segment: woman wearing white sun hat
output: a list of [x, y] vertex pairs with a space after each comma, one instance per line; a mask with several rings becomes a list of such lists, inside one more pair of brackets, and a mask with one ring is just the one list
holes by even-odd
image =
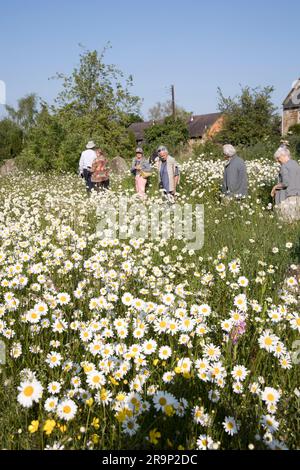
[[86, 150], [82, 152], [79, 163], [79, 171], [80, 175], [85, 178], [88, 193], [92, 190], [93, 184], [91, 180], [92, 171], [91, 173], [92, 164], [96, 157], [96, 151], [95, 153], [96, 145], [93, 141], [89, 141], [86, 146]]

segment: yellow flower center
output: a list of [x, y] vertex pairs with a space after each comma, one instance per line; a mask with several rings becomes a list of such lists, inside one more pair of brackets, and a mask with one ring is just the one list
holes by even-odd
[[32, 396], [33, 392], [34, 392], [34, 388], [31, 386], [27, 386], [24, 390], [23, 392], [26, 397], [28, 397]]
[[161, 406], [165, 406], [167, 402], [167, 400], [163, 397], [162, 396], [159, 400], [159, 402]]

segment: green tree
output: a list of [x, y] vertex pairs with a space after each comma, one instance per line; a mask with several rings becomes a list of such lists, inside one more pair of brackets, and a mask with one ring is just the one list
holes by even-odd
[[290, 146], [291, 151], [295, 156], [295, 157], [299, 159], [300, 157], [300, 124], [296, 124], [291, 126], [290, 127], [288, 133], [288, 139]]
[[26, 136], [29, 131], [36, 123], [36, 118], [38, 114], [38, 109], [37, 98], [36, 94], [32, 93], [18, 100], [18, 106], [16, 110], [11, 106], [6, 105], [6, 109], [11, 120], [19, 126], [23, 132], [24, 139], [26, 139]]
[[179, 119], [174, 119], [171, 117], [167, 117], [162, 124], [155, 124], [146, 129], [144, 135], [146, 143], [144, 147], [146, 152], [151, 153], [156, 150], [159, 145], [166, 145], [169, 151], [175, 155], [184, 144], [188, 141], [189, 135], [187, 123], [185, 120]]
[[[153, 107], [149, 109], [148, 114], [149, 119], [155, 121], [163, 120], [167, 117], [168, 117], [172, 116], [173, 110], [172, 106], [172, 102], [173, 101], [169, 100], [163, 103], [161, 102], [157, 102]], [[176, 117], [187, 121], [191, 114], [191, 113], [187, 111], [182, 107], [175, 105], [175, 109]]]
[[43, 116], [37, 119], [37, 126], [30, 132], [28, 144], [22, 154], [23, 161], [30, 161], [30, 165], [34, 165], [33, 152], [38, 152], [38, 166], [46, 169], [71, 170], [77, 170], [80, 155], [88, 140], [92, 140], [112, 157], [118, 155], [126, 157], [132, 154], [135, 144], [127, 129], [131, 114], [139, 114], [140, 99], [129, 92], [132, 85], [132, 77], [124, 78], [124, 74], [113, 65], [108, 65], [104, 63], [105, 48], [101, 54], [96, 51], [85, 51], [80, 54], [79, 66], [68, 76], [59, 73], [55, 77], [62, 80], [62, 89], [55, 101], [54, 105], [45, 109]]
[[57, 116], [51, 114], [46, 104], [44, 104], [41, 111], [38, 115], [36, 125], [31, 130], [29, 134], [26, 147], [22, 151], [18, 160], [20, 166], [30, 167], [40, 171], [47, 171], [59, 167], [58, 161], [60, 160], [60, 149], [65, 137], [65, 130], [61, 125]]
[[258, 88], [251, 88], [247, 86], [241, 89], [241, 94], [233, 98], [224, 96], [218, 87], [219, 103], [219, 110], [224, 114], [224, 124], [222, 130], [216, 135], [215, 140], [221, 143], [231, 143], [234, 145], [253, 145], [260, 141], [271, 139], [279, 135], [280, 131], [280, 118], [276, 113], [276, 109], [272, 102], [271, 98], [274, 88], [269, 86], [262, 89]]
[[9, 119], [6, 118], [0, 121], [0, 160], [10, 159], [15, 157], [21, 152], [22, 146], [22, 138], [23, 134], [22, 131], [18, 125]]

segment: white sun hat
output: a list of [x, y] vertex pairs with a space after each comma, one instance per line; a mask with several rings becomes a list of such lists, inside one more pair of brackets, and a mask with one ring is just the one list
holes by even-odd
[[92, 149], [96, 147], [96, 143], [95, 145], [94, 141], [89, 141], [86, 146], [87, 149]]

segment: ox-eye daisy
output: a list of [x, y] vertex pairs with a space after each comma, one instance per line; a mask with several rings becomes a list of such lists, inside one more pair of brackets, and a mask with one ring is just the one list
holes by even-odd
[[102, 385], [104, 385], [106, 381], [104, 376], [102, 373], [95, 370], [94, 370], [89, 373], [88, 372], [87, 381], [88, 385], [93, 389], [100, 389]]
[[56, 397], [49, 397], [45, 402], [44, 407], [47, 412], [50, 412], [55, 410], [57, 406], [58, 400], [58, 398]]
[[236, 366], [235, 366], [231, 373], [232, 377], [237, 381], [243, 381], [246, 377], [248, 373], [247, 369], [244, 366], [238, 365]]
[[271, 387], [265, 387], [264, 391], [262, 393], [262, 399], [265, 403], [270, 404], [276, 404], [280, 398], [281, 394], [280, 392], [275, 389]]
[[61, 388], [61, 384], [59, 382], [55, 381], [52, 381], [54, 382], [49, 383], [47, 388], [48, 392], [52, 394], [56, 394], [60, 392]]
[[76, 416], [77, 407], [76, 403], [72, 400], [63, 400], [57, 407], [57, 413], [60, 419], [64, 419], [64, 420], [68, 421], [74, 418], [75, 414]]
[[34, 402], [38, 403], [41, 397], [42, 397], [43, 389], [43, 388], [40, 382], [35, 379], [32, 379], [34, 380], [21, 382], [20, 386], [18, 387], [19, 393], [17, 398], [19, 403], [24, 407], [28, 408], [32, 406]]
[[232, 436], [238, 432], [238, 427], [234, 418], [230, 416], [229, 417], [225, 417], [225, 419], [223, 423], [222, 423], [226, 433]]
[[162, 346], [159, 350], [159, 357], [161, 360], [165, 360], [169, 358], [172, 354], [172, 351], [170, 347], [168, 346]]

